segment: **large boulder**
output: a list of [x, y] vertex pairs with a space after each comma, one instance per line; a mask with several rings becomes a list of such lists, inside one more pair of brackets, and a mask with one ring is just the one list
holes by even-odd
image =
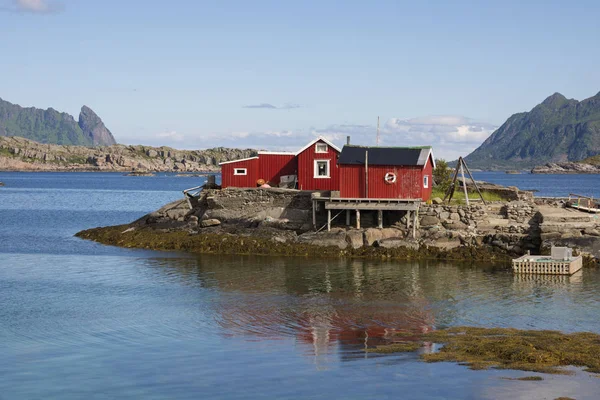
[[340, 249], [345, 249], [348, 245], [346, 238], [346, 233], [342, 231], [338, 232], [324, 232], [316, 233], [312, 232], [303, 234], [298, 237], [298, 242], [303, 243], [307, 243], [313, 245], [319, 246], [326, 247], [334, 246]]
[[440, 220], [436, 217], [427, 215], [422, 217], [420, 224], [422, 227], [426, 227], [438, 225], [440, 222]]
[[363, 238], [363, 232], [362, 232], [358, 230], [351, 230], [346, 233], [346, 240], [353, 249], [357, 249], [363, 246], [364, 243]]
[[381, 229], [373, 228], [369, 228], [364, 231], [364, 241], [365, 245], [370, 246], [371, 246], [379, 240], [383, 239], [382, 231]]

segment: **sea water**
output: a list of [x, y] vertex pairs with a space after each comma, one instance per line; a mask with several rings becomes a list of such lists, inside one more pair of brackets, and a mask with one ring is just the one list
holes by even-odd
[[[451, 263], [229, 256], [180, 254], [116, 248], [72, 237], [82, 229], [130, 222], [182, 196], [181, 190], [204, 183], [202, 178], [163, 174], [153, 177], [128, 177], [113, 173], [0, 173], [0, 180], [7, 185], [0, 188], [0, 399], [187, 399], [210, 398], [228, 399], [365, 398], [443, 399], [550, 398], [568, 396], [580, 399], [597, 399], [600, 392], [600, 379], [584, 373], [573, 376], [548, 375], [540, 382], [511, 381], [500, 378], [533, 375], [522, 371], [473, 371], [453, 363], [424, 364], [415, 353], [377, 355], [363, 350], [388, 341], [395, 330], [406, 329], [417, 332], [458, 325], [491, 326], [600, 332], [600, 271], [586, 270], [572, 277], [518, 277], [505, 268], [480, 263]], [[501, 181], [509, 176], [496, 174]]]

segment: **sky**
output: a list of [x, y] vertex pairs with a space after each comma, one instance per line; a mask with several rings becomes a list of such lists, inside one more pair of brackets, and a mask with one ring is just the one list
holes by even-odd
[[455, 1], [331, 1], [82, 0], [0, 0], [0, 98], [23, 106], [56, 109], [77, 116], [82, 105], [90, 106], [103, 120], [120, 144], [166, 145], [187, 150], [221, 146], [281, 150], [297, 150], [317, 136], [324, 136], [341, 146], [349, 135], [353, 144], [376, 145], [377, 120], [380, 116], [380, 144], [398, 146], [433, 145], [437, 157], [451, 159], [470, 153], [513, 113], [527, 111], [556, 91], [581, 101], [600, 92], [600, 54], [598, 50], [600, 3], [596, 0], [571, 2], [549, 0]]

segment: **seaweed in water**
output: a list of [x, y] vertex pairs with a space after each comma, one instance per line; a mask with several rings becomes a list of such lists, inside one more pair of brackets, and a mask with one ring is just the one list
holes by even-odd
[[[568, 334], [549, 330], [522, 330], [507, 328], [454, 327], [424, 334], [417, 338], [418, 348], [426, 342], [440, 343], [444, 345], [438, 352], [420, 355], [425, 362], [456, 362], [474, 369], [498, 368], [556, 374], [570, 374], [562, 367], [571, 366], [582, 367], [586, 371], [592, 373], [600, 373], [600, 335], [588, 332], [572, 333]], [[375, 352], [388, 353], [393, 351], [395, 344], [376, 347], [368, 351]], [[406, 351], [407, 346], [403, 344], [400, 351]]]

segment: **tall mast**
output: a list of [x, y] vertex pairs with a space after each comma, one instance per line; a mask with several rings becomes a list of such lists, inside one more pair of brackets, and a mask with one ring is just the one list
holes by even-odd
[[380, 140], [380, 119], [378, 115], [377, 128], [376, 145], [379, 146]]

